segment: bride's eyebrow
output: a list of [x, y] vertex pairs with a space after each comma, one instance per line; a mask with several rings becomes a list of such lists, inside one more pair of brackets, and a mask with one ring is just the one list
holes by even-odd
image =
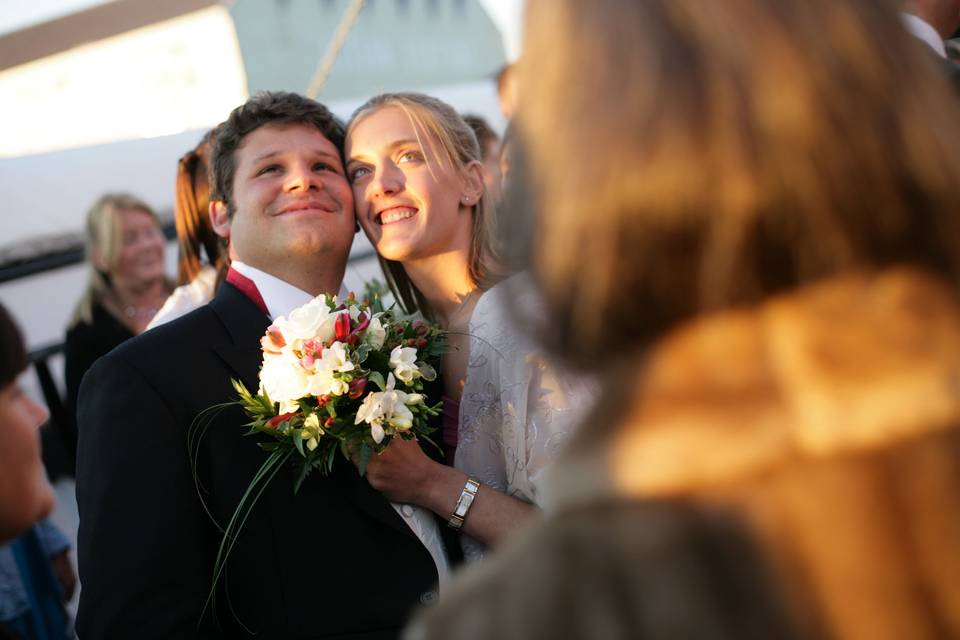
[[[413, 146], [420, 147], [419, 142], [415, 139], [400, 139], [390, 143], [385, 147], [386, 153], [392, 153], [400, 148]], [[371, 154], [366, 154], [362, 152], [353, 154], [347, 159], [347, 163], [356, 162], [364, 162], [364, 158]]]

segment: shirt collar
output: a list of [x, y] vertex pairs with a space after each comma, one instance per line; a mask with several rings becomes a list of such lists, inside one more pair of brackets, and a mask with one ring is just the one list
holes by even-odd
[[929, 46], [942, 58], [946, 58], [946, 50], [942, 39], [937, 31], [931, 25], [920, 18], [911, 14], [906, 13], [902, 13], [901, 16], [905, 28], [915, 37], [919, 39]]
[[254, 282], [268, 310], [268, 314], [272, 320], [284, 315], [312, 300], [314, 296], [272, 275], [236, 260], [231, 261], [231, 267], [241, 274]]

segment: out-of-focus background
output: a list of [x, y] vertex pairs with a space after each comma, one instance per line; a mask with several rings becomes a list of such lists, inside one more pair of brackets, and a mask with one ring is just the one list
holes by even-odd
[[[128, 191], [149, 203], [166, 223], [168, 273], [174, 277], [177, 255], [172, 216], [177, 160], [249, 96], [260, 90], [316, 91], [316, 97], [345, 120], [366, 99], [383, 91], [412, 90], [436, 95], [464, 113], [480, 114], [500, 133], [505, 123], [498, 104], [496, 74], [517, 56], [523, 0], [114, 0], [1, 0], [0, 5], [0, 208], [0, 300], [13, 314], [24, 333], [35, 365], [25, 376], [24, 388], [40, 401], [63, 394], [62, 342], [66, 325], [84, 285], [83, 226], [88, 208], [105, 192]], [[345, 287], [358, 290], [363, 282], [380, 273], [368, 241], [358, 233], [347, 272]], [[56, 484], [60, 503], [54, 519], [75, 541], [76, 517], [72, 480], [62, 477]], [[330, 70], [318, 92], [317, 82], [325, 65]]]

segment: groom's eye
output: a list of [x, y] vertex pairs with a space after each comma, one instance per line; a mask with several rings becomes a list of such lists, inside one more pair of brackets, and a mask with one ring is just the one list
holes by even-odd
[[276, 164], [271, 164], [263, 167], [257, 171], [257, 175], [262, 175], [268, 173], [274, 172], [280, 170], [280, 166]]

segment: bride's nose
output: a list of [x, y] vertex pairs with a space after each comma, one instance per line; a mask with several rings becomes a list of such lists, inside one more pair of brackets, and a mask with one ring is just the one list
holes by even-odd
[[385, 163], [375, 171], [371, 181], [371, 186], [374, 196], [391, 195], [398, 193], [404, 189], [404, 177], [402, 171], [397, 167], [391, 163]]

